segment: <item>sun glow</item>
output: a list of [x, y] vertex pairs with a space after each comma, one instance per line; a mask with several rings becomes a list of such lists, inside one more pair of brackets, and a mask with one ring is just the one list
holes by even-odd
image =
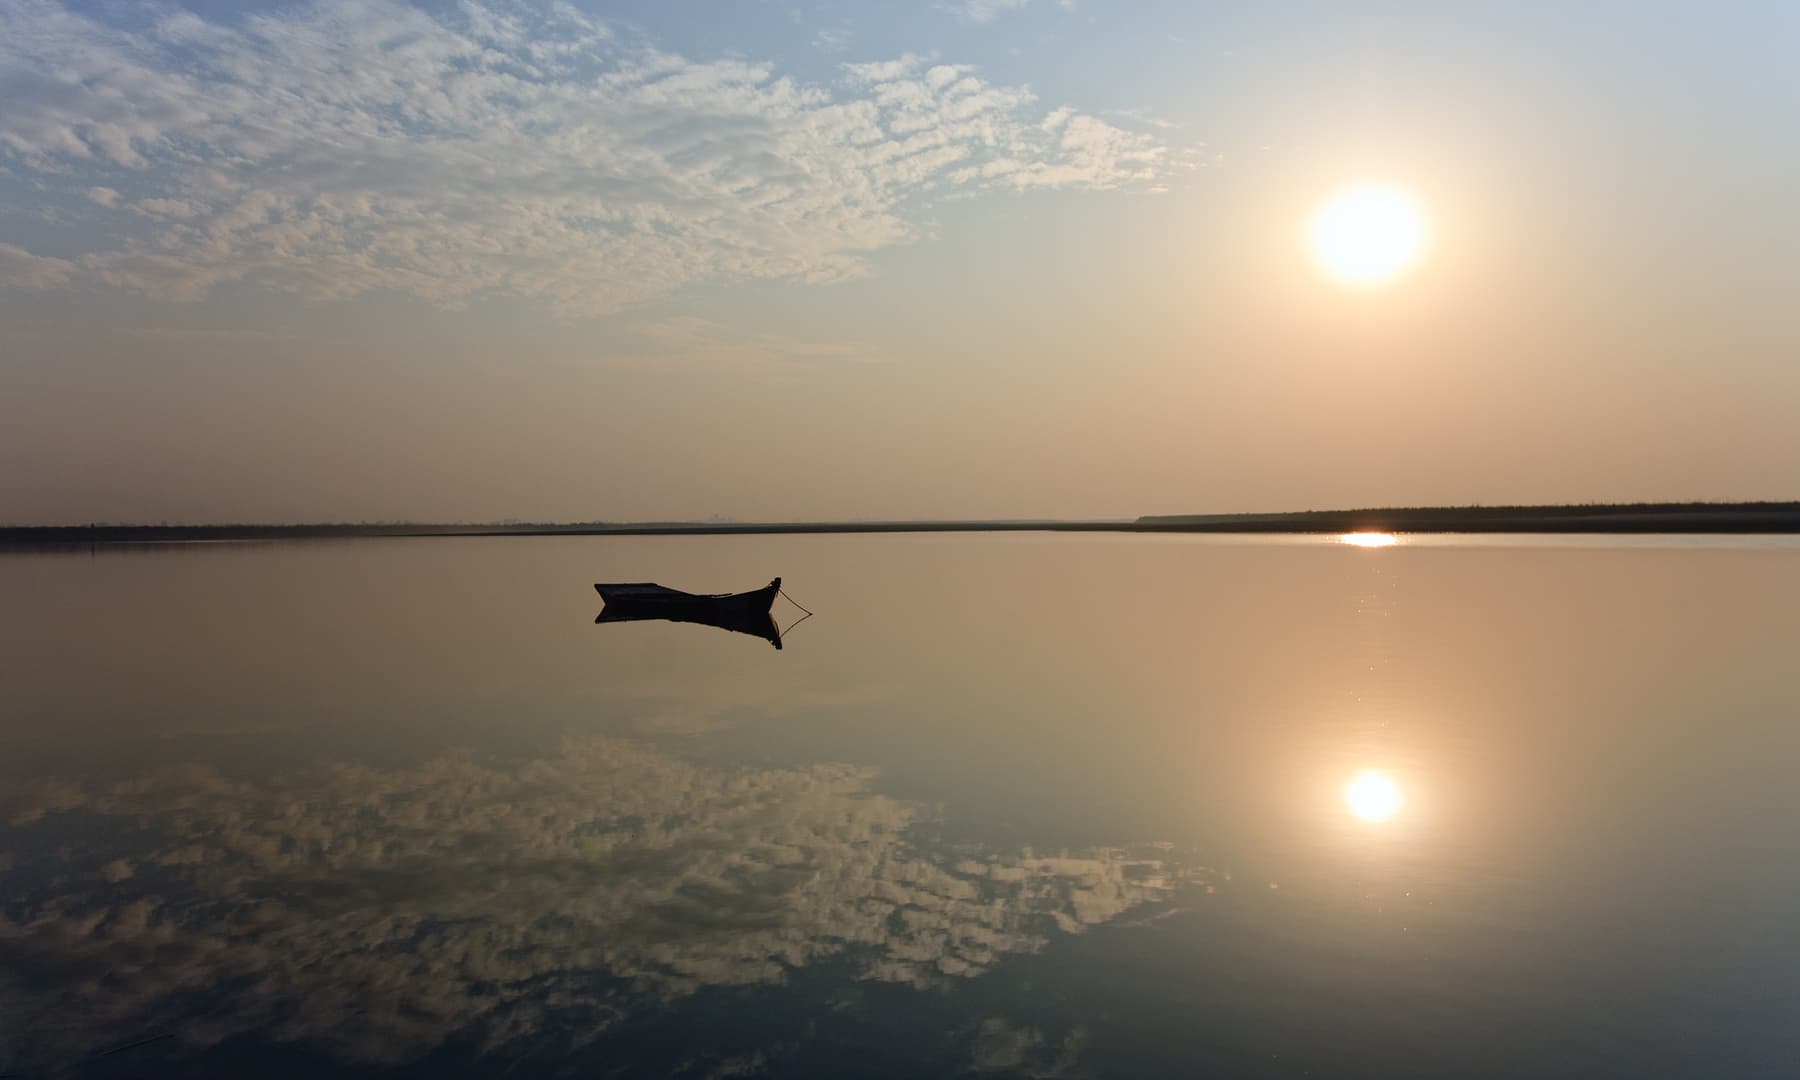
[[1384, 185], [1360, 185], [1338, 192], [1321, 207], [1312, 220], [1310, 237], [1313, 253], [1323, 268], [1339, 280], [1352, 284], [1372, 286], [1389, 281], [1414, 264], [1425, 250], [1428, 230], [1426, 216], [1418, 201], [1403, 189]]
[[1379, 822], [1389, 819], [1398, 811], [1403, 801], [1399, 788], [1389, 776], [1379, 771], [1365, 771], [1356, 775], [1346, 787], [1344, 793], [1345, 799], [1353, 813], [1366, 821]]
[[1398, 542], [1398, 538], [1392, 533], [1378, 532], [1353, 532], [1339, 535], [1338, 539], [1340, 543], [1359, 547], [1372, 548], [1391, 546]]

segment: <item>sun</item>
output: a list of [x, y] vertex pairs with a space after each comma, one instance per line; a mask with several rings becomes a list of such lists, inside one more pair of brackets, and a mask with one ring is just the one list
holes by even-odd
[[1364, 771], [1355, 776], [1346, 787], [1344, 793], [1345, 799], [1353, 813], [1362, 819], [1373, 822], [1385, 821], [1398, 811], [1403, 801], [1399, 788], [1388, 775], [1377, 771]]
[[1425, 250], [1429, 232], [1426, 214], [1417, 199], [1403, 189], [1389, 185], [1365, 184], [1346, 188], [1330, 198], [1313, 216], [1310, 233], [1312, 251], [1322, 267], [1337, 279], [1354, 285], [1373, 286], [1388, 282], [1416, 263]]

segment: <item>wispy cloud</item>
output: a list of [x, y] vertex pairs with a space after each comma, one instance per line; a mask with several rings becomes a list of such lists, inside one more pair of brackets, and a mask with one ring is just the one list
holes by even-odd
[[1148, 108], [1136, 107], [1134, 108], [1117, 108], [1109, 110], [1108, 114], [1138, 126], [1163, 130], [1176, 130], [1180, 125], [1156, 114]]
[[854, 37], [853, 31], [847, 26], [838, 26], [819, 29], [813, 39], [814, 47], [826, 53], [842, 53], [848, 50]]
[[63, 259], [35, 255], [15, 245], [0, 242], [0, 287], [25, 288], [48, 288], [68, 284], [77, 269], [73, 263]]
[[746, 59], [696, 60], [663, 51], [569, 8], [470, 3], [439, 15], [396, 3], [325, 0], [231, 20], [167, 8], [104, 8], [110, 23], [42, 0], [0, 0], [6, 108], [0, 111], [0, 162], [50, 204], [60, 190], [83, 193], [56, 208], [84, 237], [65, 249], [0, 248], [0, 281], [38, 287], [90, 280], [173, 300], [193, 300], [222, 282], [249, 281], [326, 299], [393, 290], [448, 308], [494, 294], [533, 298], [568, 316], [612, 312], [699, 282], [763, 279], [827, 282], [866, 274], [868, 254], [914, 238], [913, 201], [943, 190], [1150, 187], [1166, 151], [1149, 135], [1073, 112], [1054, 134], [1040, 126], [1046, 110], [1027, 88], [990, 84], [971, 68], [916, 60], [847, 65], [839, 82], [810, 85]]
[[[1033, 0], [947, 0], [941, 7], [964, 21], [976, 23], [991, 23], [1007, 12], [1020, 10], [1028, 6]], [[1074, 14], [1078, 5], [1078, 0], [1057, 0], [1057, 6], [1067, 13]]]
[[992, 22], [1004, 12], [1024, 8], [1031, 0], [957, 0], [944, 6], [958, 17], [970, 22], [981, 23]]

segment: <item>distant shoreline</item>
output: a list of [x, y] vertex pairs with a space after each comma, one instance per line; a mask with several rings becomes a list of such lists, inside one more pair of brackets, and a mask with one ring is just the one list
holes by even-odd
[[143, 525], [123, 524], [0, 527], [0, 545], [27, 545], [373, 538], [380, 537], [581, 536], [642, 536], [987, 532], [1288, 533], [1408, 532], [1413, 533], [1800, 533], [1800, 502], [1758, 502], [1754, 503], [1675, 503], [1551, 506], [1382, 508], [1253, 514], [1148, 516], [1130, 520], [1090, 521], [1040, 520], [728, 523], [720, 522], [433, 524]]

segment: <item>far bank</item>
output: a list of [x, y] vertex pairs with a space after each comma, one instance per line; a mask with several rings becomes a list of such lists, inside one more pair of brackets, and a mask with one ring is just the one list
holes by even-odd
[[1153, 515], [1130, 520], [1086, 521], [1050, 520], [798, 522], [683, 522], [477, 523], [113, 524], [0, 527], [0, 545], [33, 545], [331, 539], [434, 536], [729, 535], [1047, 531], [1078, 532], [1305, 533], [1390, 532], [1447, 533], [1800, 533], [1800, 502], [1700, 503], [1672, 503], [1384, 508], [1206, 515]]

